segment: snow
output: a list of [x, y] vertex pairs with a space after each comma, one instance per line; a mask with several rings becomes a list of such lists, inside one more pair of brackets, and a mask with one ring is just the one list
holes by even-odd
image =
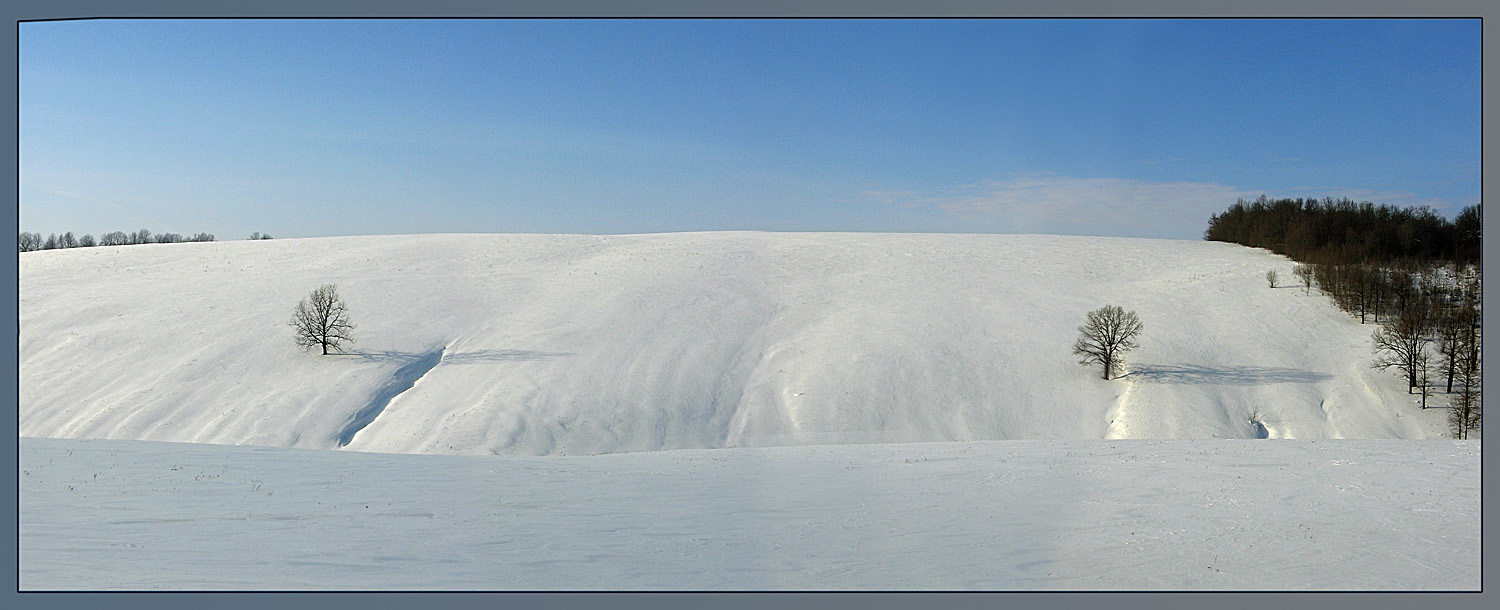
[[[1398, 376], [1371, 369], [1370, 332], [1315, 292], [1265, 286], [1267, 269], [1290, 277], [1291, 260], [1224, 243], [1060, 236], [768, 233], [733, 232], [619, 236], [507, 235], [382, 236], [105, 247], [27, 253], [19, 256], [20, 589], [25, 590], [169, 589], [676, 590], [866, 589], [1043, 590], [1476, 590], [1479, 586], [1479, 441], [1447, 441], [1443, 409], [1420, 410]], [[1109, 303], [1137, 312], [1145, 329], [1122, 378], [1106, 381], [1070, 352], [1085, 313]], [[298, 351], [288, 324], [297, 301], [328, 282], [347, 300], [357, 341], [344, 356]]]
[[372, 590], [1060, 590], [1477, 590], [1480, 585], [1480, 441], [1401, 440], [1011, 441], [694, 450], [568, 457], [404, 455], [123, 441], [22, 439], [20, 443], [20, 590]]
[[[700, 448], [1016, 439], [1435, 438], [1446, 434], [1442, 410], [1420, 411], [1396, 375], [1370, 369], [1370, 332], [1315, 292], [1265, 286], [1266, 269], [1290, 276], [1292, 261], [1261, 251], [1223, 243], [1063, 236], [767, 233], [732, 232], [618, 236], [512, 235], [379, 236], [107, 247], [28, 253], [20, 256], [20, 436], [120, 439], [326, 449], [435, 454], [575, 455]], [[1127, 354], [1127, 377], [1106, 382], [1070, 352], [1085, 313], [1109, 302], [1137, 312], [1144, 326], [1139, 349]], [[336, 283], [349, 306], [357, 340], [347, 355], [325, 357], [295, 349], [288, 323], [297, 300], [321, 284]], [[441, 351], [435, 367], [422, 360]]]

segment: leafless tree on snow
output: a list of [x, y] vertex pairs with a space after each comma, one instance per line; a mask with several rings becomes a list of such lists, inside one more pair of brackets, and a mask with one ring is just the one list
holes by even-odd
[[1314, 270], [1310, 265], [1304, 264], [1299, 264], [1294, 267], [1293, 274], [1304, 284], [1305, 290], [1305, 294], [1310, 294], [1310, 289], [1314, 279]]
[[1086, 325], [1079, 327], [1080, 335], [1074, 346], [1074, 353], [1084, 357], [1079, 363], [1086, 365], [1097, 363], [1103, 366], [1103, 379], [1109, 380], [1123, 363], [1122, 357], [1125, 352], [1138, 346], [1135, 340], [1143, 327], [1134, 312], [1128, 312], [1117, 306], [1107, 305], [1099, 309], [1088, 313]]
[[1432, 340], [1427, 336], [1431, 326], [1430, 309], [1423, 307], [1406, 307], [1400, 311], [1394, 320], [1387, 321], [1372, 336], [1376, 357], [1373, 366], [1380, 369], [1395, 368], [1405, 374], [1409, 393], [1419, 385], [1419, 377], [1426, 361], [1425, 349]]
[[330, 349], [341, 352], [343, 342], [354, 342], [351, 333], [354, 327], [348, 320], [346, 304], [339, 298], [335, 285], [329, 284], [315, 290], [297, 305], [291, 325], [294, 329], [296, 343], [305, 350], [316, 346], [321, 347], [323, 355], [327, 355]]

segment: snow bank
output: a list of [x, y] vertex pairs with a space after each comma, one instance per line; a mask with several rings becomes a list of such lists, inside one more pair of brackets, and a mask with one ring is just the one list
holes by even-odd
[[19, 573], [20, 590], [192, 589], [197, 590], [633, 590], [906, 590], [1478, 590], [1480, 586], [1480, 441], [1020, 441], [676, 451], [581, 457], [414, 456], [120, 441], [20, 440]]
[[[692, 233], [624, 236], [462, 235], [384, 236], [176, 244], [35, 252], [20, 255], [20, 436], [124, 439], [331, 449], [385, 452], [458, 454], [573, 455], [693, 448], [1009, 439], [1428, 438], [1444, 435], [1442, 412], [1418, 410], [1397, 376], [1370, 370], [1369, 332], [1320, 296], [1290, 287], [1269, 290], [1262, 278], [1270, 268], [1289, 278], [1292, 262], [1269, 253], [1222, 243], [1085, 237], [984, 235]], [[1137, 312], [1145, 327], [1140, 348], [1128, 355], [1128, 377], [1106, 382], [1070, 352], [1085, 313], [1108, 302]], [[323, 357], [296, 349], [287, 323], [298, 300], [325, 282], [337, 284], [350, 308], [358, 341], [347, 355]]]

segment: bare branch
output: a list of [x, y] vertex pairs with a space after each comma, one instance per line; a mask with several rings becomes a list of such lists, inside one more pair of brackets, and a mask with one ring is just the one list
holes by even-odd
[[297, 344], [305, 350], [316, 346], [321, 347], [323, 355], [327, 355], [330, 349], [342, 353], [342, 343], [353, 342], [352, 331], [354, 327], [348, 319], [346, 306], [338, 295], [336, 285], [329, 284], [320, 287], [298, 303], [291, 324], [294, 329], [294, 338]]
[[1107, 305], [1099, 309], [1088, 313], [1086, 325], [1079, 327], [1080, 335], [1074, 345], [1074, 353], [1083, 356], [1079, 363], [1086, 365], [1097, 363], [1102, 365], [1104, 379], [1109, 380], [1123, 362], [1123, 353], [1138, 346], [1135, 341], [1142, 327], [1135, 312], [1128, 312], [1117, 306]]

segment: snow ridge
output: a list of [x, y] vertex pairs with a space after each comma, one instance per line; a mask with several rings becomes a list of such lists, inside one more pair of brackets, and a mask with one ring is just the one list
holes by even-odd
[[392, 401], [411, 388], [425, 375], [441, 362], [444, 351], [442, 347], [414, 360], [396, 371], [389, 382], [374, 394], [369, 402], [351, 417], [350, 421], [338, 435], [338, 446], [343, 447], [348, 445], [357, 433], [373, 422], [387, 406]]

